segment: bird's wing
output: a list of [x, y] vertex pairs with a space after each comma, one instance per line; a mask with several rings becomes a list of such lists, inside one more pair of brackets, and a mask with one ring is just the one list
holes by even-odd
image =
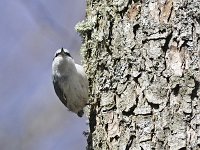
[[53, 83], [55, 91], [57, 95], [61, 101], [66, 107], [67, 105], [67, 100], [65, 95], [63, 91], [60, 87], [57, 80], [55, 79], [53, 79]]
[[83, 67], [77, 64], [76, 65], [77, 72], [78, 74], [79, 82], [81, 86], [83, 91], [84, 91], [82, 97], [85, 103], [86, 101], [87, 103], [88, 97], [88, 85], [89, 85], [87, 77], [83, 68]]
[[75, 64], [77, 71], [78, 69], [79, 80], [81, 84], [81, 86], [88, 89], [88, 85], [89, 85], [87, 77], [83, 68], [81, 65]]

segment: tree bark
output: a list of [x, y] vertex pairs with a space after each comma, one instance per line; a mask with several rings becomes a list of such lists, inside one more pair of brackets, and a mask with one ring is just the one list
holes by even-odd
[[83, 62], [87, 73], [90, 85], [90, 98], [91, 105], [89, 114], [90, 128], [90, 133], [88, 139], [88, 149], [103, 150], [149, 150], [153, 149], [160, 150], [165, 149], [176, 150], [193, 149], [195, 150], [200, 149], [200, 91], [199, 87], [200, 77], [200, 15], [200, 0], [178, 0], [174, 1], [170, 0], [147, 1], [131, 0], [87, 0], [87, 12], [85, 21], [77, 25], [76, 29], [83, 36], [83, 44], [81, 50], [84, 60]]

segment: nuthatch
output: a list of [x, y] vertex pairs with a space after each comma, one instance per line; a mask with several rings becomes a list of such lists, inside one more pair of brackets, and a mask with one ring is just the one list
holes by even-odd
[[55, 91], [57, 95], [63, 104], [71, 111], [75, 113], [80, 117], [82, 117], [83, 113], [83, 109], [87, 103], [88, 101], [88, 80], [84, 71], [83, 67], [75, 63], [68, 50], [66, 49], [61, 48], [56, 51], [53, 61], [52, 66], [53, 83]]

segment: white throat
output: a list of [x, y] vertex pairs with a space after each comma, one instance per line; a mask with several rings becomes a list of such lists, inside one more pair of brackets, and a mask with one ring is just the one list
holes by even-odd
[[74, 61], [71, 57], [69, 57], [58, 56], [54, 58], [52, 65], [52, 71], [53, 75], [60, 76], [67, 76], [72, 72], [76, 71], [76, 69]]

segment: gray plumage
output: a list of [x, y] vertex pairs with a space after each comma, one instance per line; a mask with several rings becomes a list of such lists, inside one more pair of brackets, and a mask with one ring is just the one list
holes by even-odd
[[87, 103], [88, 99], [88, 81], [85, 73], [83, 67], [77, 64], [75, 64], [73, 59], [70, 54], [68, 50], [63, 48], [56, 51], [52, 66], [53, 83], [55, 91], [57, 95], [63, 104], [71, 111], [75, 113], [80, 117], [82, 117], [83, 113], [83, 109]]

